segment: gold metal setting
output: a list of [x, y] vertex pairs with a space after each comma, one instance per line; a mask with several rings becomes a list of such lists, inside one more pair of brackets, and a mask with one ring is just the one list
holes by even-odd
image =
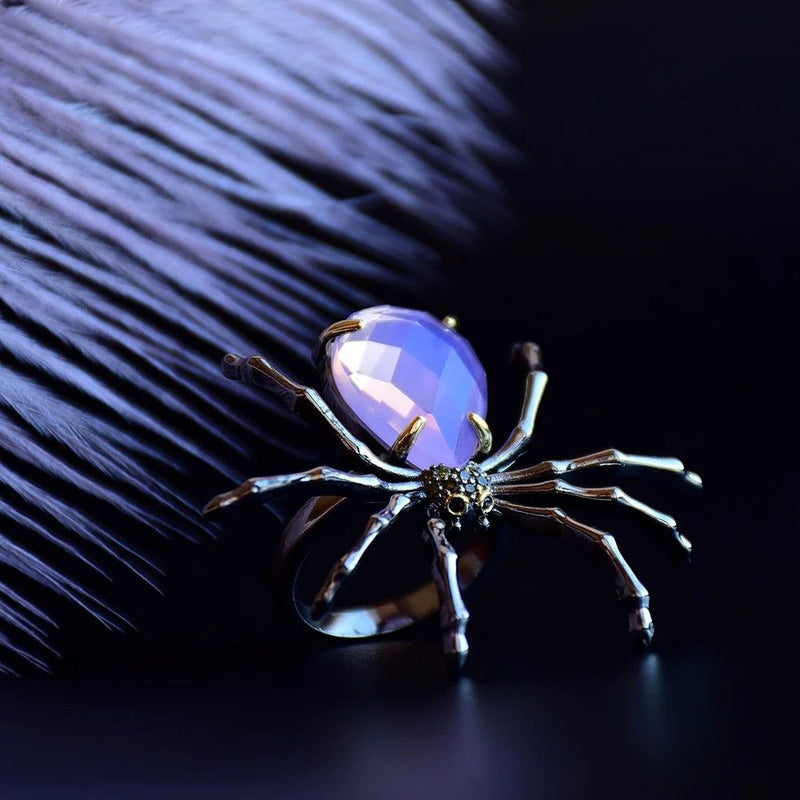
[[458, 328], [459, 322], [456, 316], [451, 315], [447, 315], [441, 320], [444, 325], [450, 329], [455, 330]]
[[465, 493], [454, 493], [448, 497], [445, 505], [447, 511], [455, 517], [460, 517], [465, 515], [471, 506], [470, 498]]
[[398, 436], [391, 448], [389, 454], [389, 460], [397, 464], [403, 464], [407, 460], [410, 450], [414, 445], [425, 426], [426, 422], [426, 418], [421, 415], [417, 415]]
[[319, 336], [313, 352], [313, 360], [318, 363], [324, 355], [327, 344], [338, 336], [360, 330], [364, 324], [362, 320], [356, 319], [346, 319], [334, 323], [326, 328]]
[[489, 453], [492, 447], [493, 437], [488, 425], [484, 419], [478, 413], [472, 412], [468, 414], [468, 418], [475, 430], [479, 441], [479, 453], [484, 454]]
[[478, 493], [478, 497], [476, 505], [480, 512], [484, 515], [490, 514], [494, 508], [494, 499], [491, 490], [487, 488], [481, 488]]

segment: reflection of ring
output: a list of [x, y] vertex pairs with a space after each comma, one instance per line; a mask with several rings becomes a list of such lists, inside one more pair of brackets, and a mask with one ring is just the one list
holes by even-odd
[[[273, 563], [273, 586], [281, 605], [292, 615], [296, 615], [309, 627], [318, 632], [331, 636], [345, 638], [360, 638], [388, 633], [408, 627], [431, 616], [439, 609], [439, 598], [435, 583], [431, 581], [403, 595], [376, 604], [327, 609], [320, 615], [313, 613], [313, 599], [301, 598], [297, 584], [300, 573], [315, 544], [323, 534], [320, 528], [324, 521], [345, 502], [346, 498], [330, 496], [312, 498], [303, 505], [287, 525], [278, 543]], [[484, 564], [490, 539], [486, 537], [479, 542], [475, 542], [460, 553], [458, 560], [458, 583], [461, 590], [466, 590], [480, 572]]]
[[[567, 460], [542, 462], [526, 469], [510, 470], [529, 445], [547, 376], [541, 369], [539, 347], [530, 343], [514, 346], [511, 356], [528, 371], [520, 419], [506, 442], [489, 456], [493, 440], [485, 420], [487, 397], [485, 373], [470, 345], [455, 330], [455, 318], [435, 319], [430, 314], [385, 306], [367, 309], [329, 327], [321, 335], [314, 356], [323, 372], [323, 383], [339, 417], [315, 390], [295, 383], [259, 355], [246, 359], [230, 354], [222, 362], [226, 377], [248, 380], [276, 392], [293, 409], [331, 432], [363, 471], [347, 472], [326, 466], [288, 475], [252, 478], [239, 487], [211, 499], [204, 511], [214, 511], [250, 496], [270, 497], [291, 493], [315, 495], [290, 522], [277, 549], [275, 579], [290, 610], [312, 628], [332, 636], [363, 637], [399, 629], [424, 618], [439, 608], [445, 655], [454, 666], [461, 666], [468, 651], [466, 627], [469, 616], [460, 591], [475, 576], [484, 562], [475, 547], [458, 556], [446, 535], [466, 524], [480, 535], [493, 517], [504, 517], [525, 527], [542, 518], [554, 521], [564, 538], [582, 544], [608, 564], [629, 614], [629, 628], [637, 645], [648, 645], [653, 631], [648, 592], [623, 559], [612, 536], [574, 519], [555, 506], [537, 507], [513, 501], [517, 498], [551, 493], [592, 500], [617, 501], [659, 524], [684, 554], [692, 545], [677, 530], [675, 520], [630, 496], [618, 487], [586, 488], [568, 483], [557, 476], [583, 469], [606, 466], [629, 466], [675, 472], [698, 487], [702, 481], [676, 458], [627, 455], [614, 448]], [[428, 518], [423, 532], [433, 551], [433, 583], [396, 600], [337, 610], [333, 603], [342, 584], [353, 573], [373, 541], [414, 508], [426, 508]], [[339, 559], [311, 603], [301, 598], [296, 581], [311, 544], [319, 538], [318, 524], [346, 497], [384, 500], [386, 506], [371, 517], [355, 545]], [[384, 455], [378, 455], [351, 430], [368, 434], [382, 446]]]

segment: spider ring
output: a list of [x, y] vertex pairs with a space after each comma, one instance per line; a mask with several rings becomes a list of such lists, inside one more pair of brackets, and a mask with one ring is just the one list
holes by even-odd
[[[648, 591], [630, 568], [611, 535], [571, 517], [552, 502], [536, 507], [520, 500], [540, 495], [619, 503], [659, 526], [680, 553], [690, 554], [692, 545], [678, 530], [674, 518], [641, 502], [614, 484], [597, 488], [578, 486], [561, 477], [583, 470], [613, 466], [673, 472], [698, 488], [703, 482], [677, 458], [631, 455], [613, 448], [570, 459], [544, 461], [519, 470], [511, 467], [528, 450], [547, 378], [538, 348], [533, 342], [514, 345], [511, 356], [527, 373], [520, 418], [506, 441], [492, 453], [492, 436], [486, 421], [486, 375], [469, 343], [458, 333], [452, 316], [440, 321], [425, 312], [382, 306], [361, 311], [323, 331], [313, 355], [320, 369], [324, 391], [338, 415], [315, 389], [296, 383], [261, 356], [245, 358], [229, 353], [222, 361], [227, 378], [252, 382], [277, 394], [292, 410], [331, 433], [360, 471], [323, 466], [292, 474], [251, 478], [238, 487], [213, 498], [204, 509], [205, 514], [253, 497], [265, 500], [290, 493], [310, 497], [288, 525], [278, 545], [273, 571], [274, 584], [292, 611], [309, 627], [335, 637], [362, 637], [394, 631], [439, 611], [444, 653], [450, 665], [460, 669], [469, 651], [466, 632], [469, 615], [461, 593], [480, 572], [490, 540], [484, 533], [494, 518], [506, 519], [526, 529], [548, 519], [564, 539], [584, 547], [603, 561], [612, 573], [619, 597], [628, 609], [628, 627], [635, 644], [645, 648], [654, 636]], [[371, 606], [337, 608], [335, 601], [342, 586], [355, 571], [373, 542], [416, 509], [424, 509], [427, 517], [422, 533], [432, 552], [432, 583], [406, 596]], [[318, 525], [347, 498], [384, 501], [385, 507], [371, 516], [356, 543], [337, 561], [311, 604], [300, 600], [294, 583], [311, 543], [320, 536]], [[459, 554], [452, 544], [466, 525], [475, 535], [475, 542]], [[380, 446], [377, 451], [364, 441], [367, 436]]]

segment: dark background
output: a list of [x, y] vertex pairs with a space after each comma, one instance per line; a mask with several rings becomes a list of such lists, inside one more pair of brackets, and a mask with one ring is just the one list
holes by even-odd
[[[791, 505], [796, 493], [797, 198], [800, 187], [796, 49], [800, 13], [796, 3], [531, 3], [510, 35], [523, 67], [510, 91], [523, 116], [511, 134], [529, 160], [529, 167], [508, 169], [517, 226], [469, 255], [447, 256], [441, 293], [424, 301], [437, 314], [456, 313], [490, 373], [492, 427], [499, 433], [513, 423], [522, 387], [505, 363], [508, 342], [531, 337], [541, 344], [551, 381], [538, 422], [534, 458], [556, 458], [615, 445], [631, 452], [677, 455], [706, 479], [700, 494], [667, 477], [625, 483], [635, 494], [676, 515], [695, 548], [692, 566], [678, 564], [659, 538], [622, 510], [581, 512], [583, 518], [612, 528], [626, 556], [650, 590], [657, 631], [652, 652], [642, 658], [627, 651], [625, 620], [605, 574], [569, 547], [530, 533], [500, 530], [497, 557], [471, 597], [470, 660], [463, 680], [451, 684], [443, 674], [435, 626], [380, 642], [336, 647], [297, 634], [274, 611], [264, 578], [278, 524], [261, 510], [238, 512], [221, 524], [221, 538], [200, 548], [184, 545], [167, 552], [166, 597], [141, 593], [138, 634], [114, 637], [78, 620], [65, 625], [57, 676], [3, 685], [1, 797], [159, 798], [354, 797], [650, 797], [775, 796], [781, 757], [780, 725], [790, 712], [797, 523]], [[270, 453], [263, 471], [282, 469], [291, 457]], [[423, 299], [388, 296], [386, 302], [419, 302]]]

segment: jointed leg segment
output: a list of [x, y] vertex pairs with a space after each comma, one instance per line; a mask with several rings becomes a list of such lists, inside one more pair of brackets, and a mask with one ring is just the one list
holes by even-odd
[[391, 497], [386, 507], [370, 517], [362, 534], [352, 549], [343, 556], [333, 567], [325, 583], [318, 593], [311, 609], [312, 619], [318, 619], [325, 615], [334, 601], [336, 595], [342, 585], [355, 570], [369, 547], [375, 539], [389, 528], [402, 513], [416, 505], [426, 496], [423, 491], [407, 494], [396, 494]]
[[263, 387], [279, 397], [292, 411], [304, 417], [311, 423], [320, 423], [335, 435], [340, 444], [374, 472], [395, 478], [408, 479], [414, 477], [416, 473], [413, 469], [389, 463], [380, 458], [363, 442], [351, 434], [339, 420], [318, 392], [312, 388], [297, 383], [282, 373], [260, 355], [245, 358], [232, 354], [227, 354], [223, 360], [223, 372], [228, 378], [247, 381]]
[[611, 487], [590, 488], [578, 487], [560, 479], [552, 480], [529, 484], [500, 484], [495, 489], [495, 495], [499, 497], [517, 494], [556, 493], [582, 498], [595, 500], [614, 501], [641, 513], [670, 530], [674, 540], [686, 554], [691, 552], [691, 544], [689, 540], [678, 532], [676, 520], [666, 513], [661, 512], [634, 498], [617, 486]]
[[615, 540], [611, 535], [580, 522], [570, 517], [557, 507], [547, 508], [528, 507], [497, 499], [496, 506], [505, 515], [524, 527], [529, 527], [533, 518], [548, 518], [558, 523], [564, 537], [584, 545], [601, 556], [612, 570], [617, 587], [619, 598], [629, 607], [629, 630], [636, 644], [647, 647], [653, 636], [653, 624], [649, 609], [649, 593], [633, 572], [620, 553]]
[[343, 496], [378, 497], [396, 493], [415, 491], [422, 487], [419, 480], [404, 482], [388, 482], [374, 475], [347, 472], [324, 466], [309, 470], [285, 475], [250, 478], [234, 490], [215, 496], [204, 508], [203, 513], [208, 513], [233, 504], [250, 496], [265, 495], [272, 497], [283, 494], [304, 492], [310, 495], [334, 494]]
[[676, 458], [635, 455], [626, 454], [614, 447], [598, 452], [572, 459], [556, 461], [545, 461], [528, 468], [503, 473], [493, 477], [493, 483], [502, 484], [559, 475], [583, 469], [605, 466], [625, 466], [662, 470], [678, 474], [697, 487], [702, 487], [702, 480], [698, 474], [686, 470], [682, 462]]
[[450, 665], [455, 670], [460, 669], [466, 659], [469, 648], [466, 636], [466, 627], [470, 617], [461, 595], [458, 579], [457, 565], [458, 555], [445, 536], [446, 525], [441, 519], [433, 518], [428, 520], [426, 532], [432, 546], [434, 555], [432, 566], [432, 572], [439, 596], [440, 606], [440, 622], [442, 631], [444, 654]]
[[524, 398], [518, 423], [506, 441], [500, 448], [481, 463], [481, 467], [487, 472], [506, 469], [515, 460], [524, 453], [531, 439], [538, 410], [548, 379], [546, 373], [542, 371], [539, 347], [532, 343], [516, 344], [512, 350], [512, 357], [523, 365], [528, 371]]

